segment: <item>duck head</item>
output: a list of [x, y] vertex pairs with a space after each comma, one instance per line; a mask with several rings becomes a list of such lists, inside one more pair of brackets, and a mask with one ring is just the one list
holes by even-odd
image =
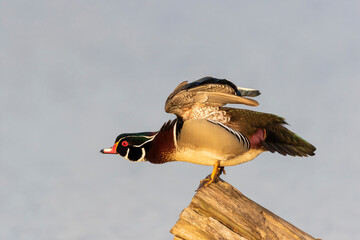
[[153, 140], [157, 133], [158, 132], [142, 132], [140, 133], [127, 133], [121, 134], [117, 137], [113, 146], [112, 147], [100, 150], [101, 153], [106, 154], [118, 154], [128, 160], [133, 161], [145, 161], [146, 154], [149, 149], [151, 141]]

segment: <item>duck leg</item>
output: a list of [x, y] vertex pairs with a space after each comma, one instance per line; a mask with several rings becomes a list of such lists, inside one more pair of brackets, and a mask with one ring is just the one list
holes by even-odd
[[220, 166], [220, 162], [218, 161], [217, 161], [214, 166], [212, 173], [209, 175], [204, 179], [200, 181], [200, 184], [197, 190], [197, 191], [208, 186], [209, 185], [213, 182], [217, 182], [220, 178], [219, 177], [222, 173], [226, 174], [224, 168], [225, 167]]

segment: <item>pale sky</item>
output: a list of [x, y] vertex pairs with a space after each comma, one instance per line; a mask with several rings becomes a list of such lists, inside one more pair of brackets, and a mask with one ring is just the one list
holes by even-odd
[[257, 99], [261, 105], [254, 110], [277, 114], [287, 119], [290, 129], [317, 147], [316, 156], [308, 158], [285, 157], [278, 154], [264, 153], [251, 162], [227, 168], [223, 178], [246, 196], [313, 236], [324, 239], [359, 239], [360, 199], [360, 162], [356, 154], [359, 135], [360, 39], [360, 3], [356, 1], [152, 1], [13, 1], [5, 0], [0, 2], [0, 126], [0, 239], [87, 239], [173, 239], [169, 231], [176, 222], [180, 213], [190, 202], [201, 179], [211, 172], [212, 168], [188, 163], [169, 163], [161, 165], [146, 163], [133, 163], [115, 155], [101, 155], [98, 150], [112, 145], [117, 135], [126, 132], [157, 131], [165, 121], [175, 117], [164, 112], [164, 104], [167, 97], [178, 84], [184, 80], [193, 81], [205, 76], [225, 78], [240, 86], [259, 89], [262, 93]]

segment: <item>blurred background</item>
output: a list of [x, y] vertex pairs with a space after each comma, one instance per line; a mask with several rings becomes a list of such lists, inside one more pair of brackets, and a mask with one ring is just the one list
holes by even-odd
[[240, 86], [259, 89], [262, 93], [257, 99], [261, 105], [254, 110], [273, 113], [285, 117], [291, 129], [317, 147], [316, 156], [308, 158], [285, 157], [278, 154], [264, 153], [253, 161], [226, 169], [227, 174], [223, 178], [248, 197], [313, 236], [325, 239], [359, 239], [360, 212], [359, 159], [356, 155], [359, 135], [360, 39], [360, 3], [356, 1], [163, 1], [83, 1], [16, 1], [2, 0], [0, 6], [0, 239], [173, 239], [169, 231], [176, 222], [180, 213], [190, 202], [201, 179], [211, 172], [212, 167], [183, 163], [169, 163], [161, 165], [146, 163], [133, 163], [115, 155], [100, 155], [99, 149], [112, 146], [117, 135], [124, 132], [157, 131], [166, 120], [175, 118], [163, 111], [166, 98], [179, 83], [185, 80], [193, 81], [205, 76], [225, 78]]

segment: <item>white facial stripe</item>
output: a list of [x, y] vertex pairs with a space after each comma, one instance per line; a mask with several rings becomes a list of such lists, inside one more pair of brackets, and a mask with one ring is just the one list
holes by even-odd
[[[153, 139], [157, 134], [153, 136], [140, 136], [142, 137], [150, 139]], [[124, 139], [132, 136], [130, 135], [131, 136], [127, 136], [120, 138], [122, 139], [117, 140], [120, 142]]]
[[[139, 145], [132, 145], [135, 147], [140, 147], [144, 145], [146, 143], [153, 140], [156, 136], [158, 133], [154, 134], [156, 135], [150, 136], [140, 136], [146, 138], [150, 139], [149, 140], [144, 142], [145, 143], [143, 143]], [[129, 137], [130, 136], [126, 136], [120, 139], [119, 140], [118, 142], [120, 142], [124, 139]]]
[[142, 156], [141, 157], [138, 161], [145, 161], [145, 157], [146, 153], [144, 148], [141, 148], [142, 152]]
[[150, 139], [146, 141], [139, 145], [132, 145], [135, 147], [141, 147], [148, 142], [152, 141], [157, 134], [155, 135], [150, 137], [148, 136], [145, 137]]
[[130, 149], [128, 147], [126, 155], [123, 157], [128, 160], [129, 160], [128, 157], [128, 155], [130, 151]]

